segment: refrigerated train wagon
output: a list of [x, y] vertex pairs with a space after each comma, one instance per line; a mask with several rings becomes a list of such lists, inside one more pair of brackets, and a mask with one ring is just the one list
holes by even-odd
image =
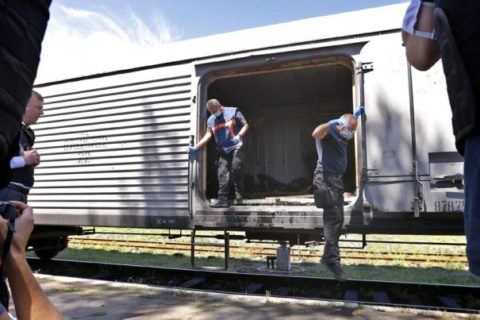
[[[412, 71], [406, 60], [399, 29], [406, 5], [402, 4], [291, 22], [167, 44], [155, 64], [38, 84], [36, 88], [45, 98], [45, 114], [34, 128], [37, 136], [36, 145], [42, 156], [42, 162], [35, 172], [35, 187], [28, 198], [35, 210], [36, 227], [30, 244], [45, 256], [52, 256], [67, 245], [67, 236], [84, 232], [82, 226], [102, 226], [202, 230], [243, 230], [249, 239], [291, 240], [297, 243], [322, 238], [322, 211], [314, 206], [311, 181], [317, 157], [311, 132], [319, 124], [353, 111], [358, 104], [366, 106], [356, 134], [348, 149], [348, 169], [344, 176], [345, 192], [345, 230], [352, 233], [439, 234], [462, 234], [464, 201], [463, 188], [463, 161], [455, 149], [449, 105], [440, 63], [426, 73]], [[185, 148], [205, 135], [208, 113], [204, 104], [211, 98], [218, 98], [224, 105], [239, 107], [251, 126], [245, 142], [247, 158], [244, 167], [246, 199], [227, 208], [210, 208], [209, 203], [216, 195], [218, 186], [215, 168], [216, 152], [214, 144], [190, 159]]]

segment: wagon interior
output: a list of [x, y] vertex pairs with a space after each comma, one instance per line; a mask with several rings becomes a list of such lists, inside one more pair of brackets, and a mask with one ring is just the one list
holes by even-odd
[[[247, 118], [250, 128], [245, 141], [246, 159], [244, 166], [245, 203], [250, 205], [274, 202], [284, 204], [313, 204], [312, 187], [312, 178], [317, 159], [317, 155], [314, 140], [311, 136], [313, 129], [318, 125], [346, 113], [352, 113], [352, 100], [354, 82], [351, 69], [344, 64], [336, 63], [325, 63], [308, 66], [281, 67], [264, 70], [254, 70], [219, 78], [211, 83], [208, 88], [208, 98], [218, 98], [224, 106], [237, 106]], [[216, 198], [218, 187], [218, 182], [215, 162], [217, 158], [215, 142], [211, 141], [208, 147], [206, 194], [207, 199]], [[355, 151], [354, 143], [350, 143], [348, 151], [348, 168], [344, 176], [345, 194], [355, 194], [356, 186]]]

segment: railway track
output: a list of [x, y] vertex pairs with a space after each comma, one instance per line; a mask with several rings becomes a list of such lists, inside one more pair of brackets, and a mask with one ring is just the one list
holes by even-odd
[[123, 264], [110, 264], [63, 260], [52, 260], [48, 262], [33, 258], [29, 258], [29, 262], [33, 270], [39, 273], [61, 276], [70, 276], [111, 281], [141, 283], [183, 289], [260, 296], [285, 297], [303, 299], [343, 301], [360, 305], [371, 305], [432, 310], [480, 315], [480, 287], [443, 285], [377, 281], [351, 280], [340, 282], [330, 279], [314, 277], [303, 277], [280, 273], [275, 274], [230, 272], [195, 269], [182, 269], [140, 266]]
[[[381, 261], [390, 262], [398, 260], [406, 261], [414, 263], [437, 263], [441, 264], [456, 263], [462, 263], [467, 264], [466, 256], [461, 254], [402, 252], [373, 251], [353, 249], [342, 249], [342, 259], [348, 259], [356, 261]], [[153, 250], [171, 254], [176, 253], [181, 253], [190, 254], [191, 247], [189, 243], [167, 242], [151, 242], [127, 239], [78, 238], [73, 238], [69, 241], [72, 245], [98, 247], [111, 247], [128, 248], [138, 250]], [[260, 246], [230, 245], [230, 255], [247, 255], [257, 257], [262, 257], [271, 256], [276, 254], [276, 247], [270, 246]], [[320, 250], [309, 248], [292, 248], [290, 257], [308, 260], [315, 260], [319, 258], [321, 254]], [[203, 254], [222, 254], [224, 249], [213, 243], [210, 245], [204, 244], [200, 245], [196, 245], [195, 252]]]

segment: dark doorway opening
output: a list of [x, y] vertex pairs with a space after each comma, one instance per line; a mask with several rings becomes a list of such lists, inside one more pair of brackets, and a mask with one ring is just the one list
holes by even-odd
[[[209, 86], [207, 99], [216, 98], [225, 106], [236, 106], [244, 114], [250, 126], [245, 142], [246, 160], [244, 167], [245, 195], [252, 200], [275, 196], [308, 196], [312, 194], [312, 177], [317, 159], [315, 143], [311, 135], [314, 128], [318, 125], [343, 114], [352, 112], [352, 91], [353, 83], [352, 70], [343, 63], [331, 63], [324, 65], [313, 65], [287, 69], [280, 67], [274, 70], [253, 72], [214, 80]], [[215, 143], [211, 142], [208, 147], [207, 178], [207, 198], [217, 197], [218, 184], [216, 166], [217, 156]], [[356, 187], [354, 143], [350, 143], [348, 152], [349, 164], [344, 176], [345, 192], [355, 193]]]

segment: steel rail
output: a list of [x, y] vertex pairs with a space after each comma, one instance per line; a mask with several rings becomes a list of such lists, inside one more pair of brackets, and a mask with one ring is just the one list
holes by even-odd
[[[361, 260], [392, 261], [399, 260], [412, 262], [461, 263], [467, 263], [466, 256], [459, 254], [446, 254], [405, 252], [372, 251], [354, 250], [343, 250], [342, 255], [343, 259]], [[190, 243], [177, 243], [149, 242], [141, 240], [117, 239], [83, 238], [76, 238], [69, 241], [72, 244], [78, 245], [101, 246], [106, 246], [141, 249], [146, 249], [164, 251], [177, 251], [186, 252], [190, 251]], [[272, 247], [254, 247], [231, 245], [230, 249], [232, 253], [241, 254], [248, 254], [256, 256], [268, 256], [276, 254], [276, 248]], [[313, 249], [291, 249], [291, 257], [308, 258], [314, 259], [319, 257], [320, 253]], [[213, 243], [211, 246], [207, 244], [197, 245], [196, 252], [209, 253], [222, 253], [224, 250]]]
[[40, 273], [61, 276], [71, 276], [84, 278], [123, 282], [134, 282], [185, 289], [263, 296], [272, 296], [305, 299], [314, 299], [354, 302], [360, 304], [432, 310], [457, 313], [480, 314], [480, 287], [383, 281], [349, 280], [342, 282], [324, 278], [295, 276], [285, 273], [264, 272], [260, 273], [249, 273], [196, 269], [187, 269], [167, 268], [121, 264], [98, 263], [68, 260], [52, 260], [47, 262], [39, 259], [29, 258], [28, 260], [33, 270]]

